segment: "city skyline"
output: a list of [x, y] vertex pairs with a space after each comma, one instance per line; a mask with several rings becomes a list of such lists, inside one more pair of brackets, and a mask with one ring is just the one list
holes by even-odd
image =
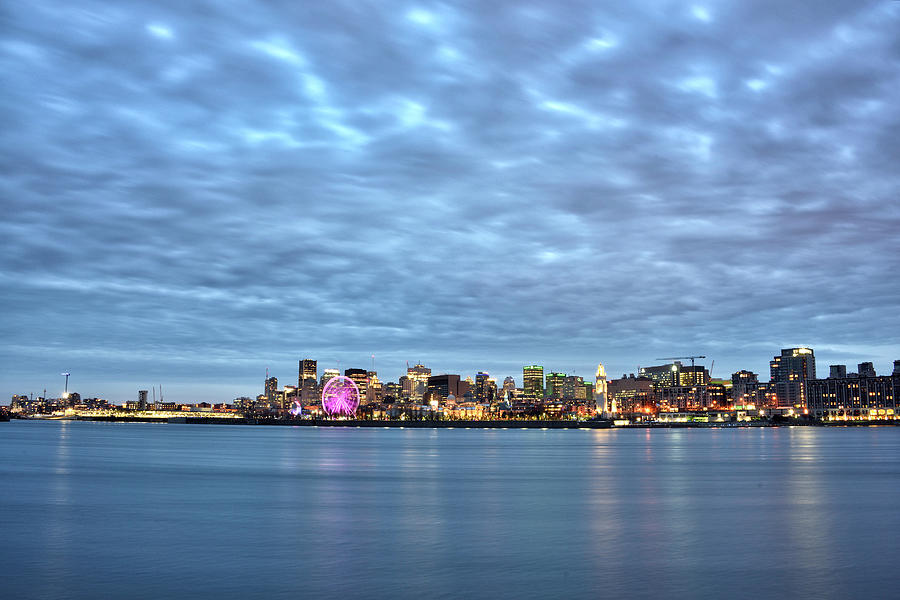
[[301, 357], [317, 358], [320, 368], [372, 368], [394, 381], [409, 363], [422, 362], [438, 372], [520, 377], [523, 364], [591, 378], [599, 361], [613, 378], [655, 363], [654, 357], [702, 354], [716, 361], [714, 378], [746, 369], [764, 376], [777, 349], [812, 346], [821, 367], [872, 361], [880, 374], [900, 355], [900, 295], [893, 273], [900, 269], [899, 109], [893, 97], [900, 84], [896, 47], [900, 2], [632, 4], [607, 8], [579, 2], [433, 3], [215, 5], [197, 9], [178, 4], [14, 1], [4, 4], [0, 64], [5, 75], [2, 139], [0, 297], [0, 395], [63, 391], [63, 372], [72, 372], [68, 390], [117, 399], [161, 383], [172, 399], [220, 401], [260, 391], [266, 368], [289, 381]]

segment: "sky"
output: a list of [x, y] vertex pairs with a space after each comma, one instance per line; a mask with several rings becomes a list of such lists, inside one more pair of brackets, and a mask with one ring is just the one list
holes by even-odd
[[267, 368], [285, 384], [296, 380], [298, 359], [308, 357], [329, 368], [375, 367], [382, 380], [395, 380], [417, 361], [440, 372], [520, 377], [527, 363], [592, 379], [598, 361], [615, 377], [671, 356], [702, 355], [716, 378], [749, 368], [768, 380], [768, 361], [784, 347], [812, 346], [823, 377], [829, 364], [871, 361], [884, 374], [900, 356], [900, 2], [388, 2], [141, 2], [8, 0], [0, 4], [0, 285], [0, 403], [14, 394], [60, 394], [68, 370], [70, 390], [120, 403], [157, 384], [171, 401], [220, 401], [261, 393]]

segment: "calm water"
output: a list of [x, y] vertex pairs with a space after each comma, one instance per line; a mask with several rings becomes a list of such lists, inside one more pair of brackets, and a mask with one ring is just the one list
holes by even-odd
[[2, 598], [417, 598], [585, 598], [620, 597], [717, 598], [802, 597], [807, 598], [898, 597], [897, 568], [900, 549], [900, 428], [574, 431], [354, 429], [59, 422], [0, 423], [0, 557]]

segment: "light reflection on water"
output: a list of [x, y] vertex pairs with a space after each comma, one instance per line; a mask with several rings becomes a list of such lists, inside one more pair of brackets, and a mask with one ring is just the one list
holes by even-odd
[[623, 596], [642, 598], [883, 597], [896, 594], [892, 581], [900, 519], [896, 504], [900, 487], [900, 428], [825, 428], [609, 430], [345, 429], [45, 422], [0, 424], [0, 509], [6, 517], [0, 560], [13, 576], [4, 581], [4, 598], [171, 597], [226, 598], [261, 597], [512, 597], [521, 598]]

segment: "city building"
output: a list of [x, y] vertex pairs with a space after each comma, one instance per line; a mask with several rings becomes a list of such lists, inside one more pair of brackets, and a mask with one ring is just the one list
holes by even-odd
[[668, 364], [639, 368], [639, 377], [648, 378], [658, 387], [678, 386], [681, 382], [681, 372], [684, 367], [680, 361], [676, 361]]
[[310, 359], [301, 359], [298, 365], [298, 386], [300, 393], [300, 400], [304, 405], [312, 403], [318, 399], [319, 391], [318, 380], [317, 361]]
[[441, 402], [446, 401], [451, 394], [454, 398], [458, 398], [466, 392], [460, 393], [460, 376], [455, 374], [443, 374], [430, 376], [427, 381], [427, 392], [429, 392]]
[[847, 377], [846, 365], [829, 365], [829, 378], [842, 378]]
[[613, 413], [618, 406], [609, 402], [609, 395], [607, 376], [603, 363], [598, 363], [593, 391], [596, 412], [605, 418], [609, 406], [613, 406]]
[[544, 396], [544, 373], [543, 366], [537, 365], [530, 365], [523, 367], [523, 393], [525, 398], [534, 401], [542, 400]]
[[485, 404], [492, 404], [497, 401], [497, 388], [496, 381], [490, 377], [488, 373], [484, 372], [480, 372], [476, 374], [473, 395], [475, 402]]
[[413, 402], [421, 401], [428, 388], [428, 380], [432, 373], [431, 369], [421, 364], [416, 364], [415, 366], [407, 368], [407, 382], [405, 383], [404, 392]]
[[648, 377], [635, 377], [633, 373], [632, 376], [608, 381], [607, 390], [610, 405], [614, 404], [620, 413], [624, 414], [635, 413], [655, 414], [657, 410], [654, 382]]
[[563, 388], [567, 375], [566, 373], [552, 372], [546, 376], [546, 388], [545, 397], [555, 399], [559, 399], [563, 398]]
[[705, 385], [709, 383], [710, 377], [708, 370], [703, 366], [698, 365], [694, 366], [681, 366], [679, 373], [679, 385], [684, 386]]
[[[265, 392], [264, 390], [265, 402], [271, 407], [276, 403], [278, 391], [278, 381], [276, 377], [270, 377], [265, 380]], [[163, 400], [160, 397], [160, 402]]]
[[770, 378], [775, 387], [775, 394], [778, 407], [806, 408], [807, 404], [805, 396], [805, 382], [816, 378], [815, 356], [812, 349], [805, 347], [782, 349], [780, 355], [774, 357], [770, 364]]
[[895, 360], [893, 374], [879, 377], [869, 363], [861, 363], [860, 373], [855, 376], [830, 377], [826, 379], [810, 379], [805, 382], [807, 407], [809, 414], [815, 418], [828, 421], [859, 420], [893, 420], [897, 418], [900, 398], [900, 371]]
[[368, 373], [367, 369], [349, 368], [344, 371], [344, 375], [354, 381], [358, 389], [359, 393], [360, 403], [363, 404], [367, 403], [368, 399]]

